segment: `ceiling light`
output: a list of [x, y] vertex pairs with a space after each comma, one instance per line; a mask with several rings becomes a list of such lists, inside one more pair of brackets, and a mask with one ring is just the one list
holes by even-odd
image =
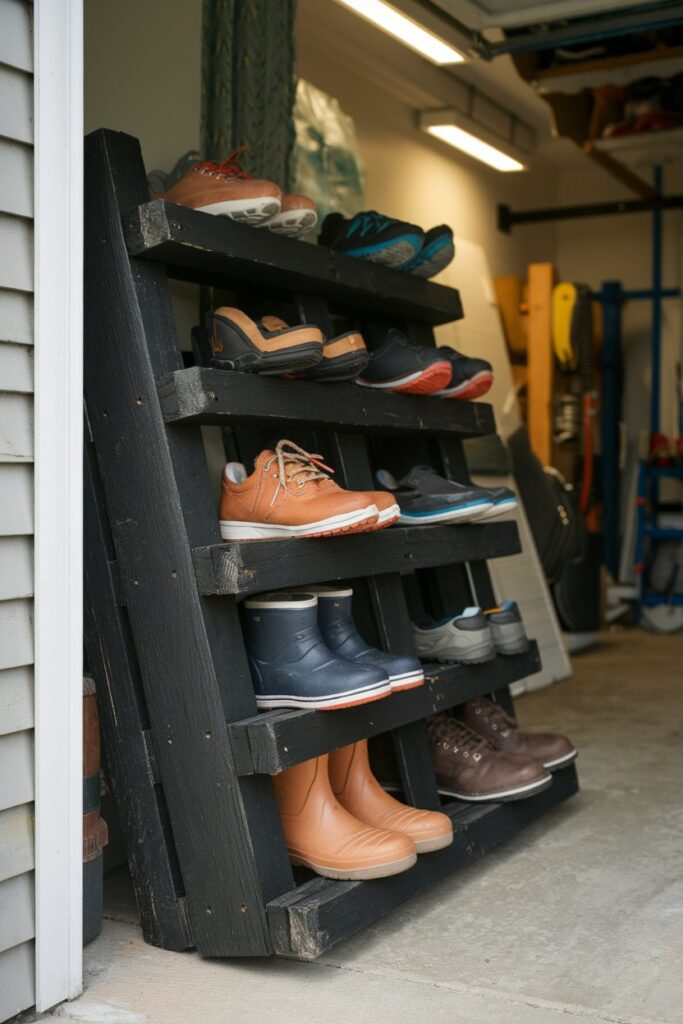
[[510, 138], [503, 138], [484, 124], [456, 110], [447, 109], [421, 112], [419, 122], [422, 130], [474, 158], [501, 172], [518, 172], [526, 169], [529, 152], [514, 141], [515, 120], [510, 116]]
[[404, 44], [438, 65], [461, 63], [465, 60], [464, 55], [439, 36], [433, 33], [411, 18], [401, 13], [383, 0], [338, 0], [338, 2], [375, 25]]

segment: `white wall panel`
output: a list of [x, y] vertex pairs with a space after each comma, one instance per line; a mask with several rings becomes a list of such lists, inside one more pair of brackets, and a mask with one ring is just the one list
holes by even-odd
[[31, 5], [24, 0], [3, 0], [0, 4], [0, 63], [25, 71], [33, 71], [33, 48], [31, 14]]
[[29, 666], [21, 666], [0, 671], [0, 735], [3, 735], [32, 728], [34, 723], [33, 667]]
[[34, 941], [29, 941], [0, 954], [0, 1021], [4, 1021], [35, 1003], [35, 958]]
[[33, 462], [34, 444], [33, 403], [32, 395], [17, 394], [0, 390], [0, 462]]
[[29, 345], [23, 345], [0, 341], [0, 391], [27, 393], [33, 393], [33, 347]]
[[0, 106], [0, 136], [22, 142], [33, 143], [33, 84], [31, 75], [0, 64], [0, 95], [2, 99]]
[[33, 299], [32, 295], [17, 291], [8, 290], [0, 286], [0, 341], [32, 345], [34, 337], [34, 326]]
[[11, 668], [31, 664], [33, 660], [33, 603], [30, 599], [0, 601], [0, 669]]
[[0, 883], [0, 953], [34, 938], [35, 933], [34, 914], [34, 881], [33, 872], [11, 877]]
[[33, 732], [29, 730], [0, 737], [0, 810], [32, 802], [34, 797], [34, 761]]
[[34, 503], [33, 480], [33, 466], [29, 464], [13, 464], [0, 462], [0, 536], [15, 536], [33, 533], [33, 511]]
[[[0, 287], [32, 292], [34, 276], [33, 255], [33, 227], [31, 222], [23, 218], [0, 214]], [[0, 101], [0, 112], [3, 105]]]
[[34, 837], [33, 804], [26, 804], [0, 811], [0, 881], [32, 870], [34, 865]]
[[33, 217], [33, 149], [26, 144], [0, 138], [0, 211], [25, 217]]

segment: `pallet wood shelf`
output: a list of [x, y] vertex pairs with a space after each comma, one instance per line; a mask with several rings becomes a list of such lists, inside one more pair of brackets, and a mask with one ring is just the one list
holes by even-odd
[[461, 402], [383, 393], [351, 384], [328, 384], [260, 377], [217, 369], [194, 367], [177, 371], [159, 381], [158, 386], [161, 408], [166, 423], [217, 425], [233, 423], [275, 427], [293, 420], [308, 426], [357, 432], [377, 431], [388, 434], [409, 434], [419, 433], [466, 438], [491, 433], [495, 430], [492, 406], [486, 403]]
[[371, 737], [501, 688], [540, 671], [541, 666], [537, 645], [533, 642], [530, 650], [523, 654], [496, 658], [487, 663], [475, 665], [425, 665], [425, 684], [421, 687], [385, 698], [379, 707], [373, 704], [327, 714], [304, 710], [288, 710], [264, 713], [229, 727], [237, 771], [240, 776], [262, 773], [273, 774], [300, 762], [366, 737]]
[[394, 316], [436, 325], [459, 319], [463, 316], [459, 295], [456, 291], [409, 274], [405, 274], [349, 257], [320, 246], [315, 246], [236, 223], [224, 217], [218, 217], [156, 199], [131, 210], [122, 219], [129, 255], [164, 262], [172, 276], [185, 280], [218, 285], [238, 280], [290, 292], [303, 292], [343, 304]]
[[520, 551], [519, 536], [515, 522], [491, 522], [448, 526], [396, 527], [377, 533], [304, 540], [228, 542], [192, 549], [198, 592], [204, 596], [227, 595], [247, 595], [285, 587], [333, 581], [368, 575], [376, 575], [513, 555]]
[[196, 948], [203, 956], [284, 956], [309, 959], [494, 846], [565, 799], [578, 788], [573, 768], [558, 774], [550, 790], [518, 804], [470, 808], [447, 802], [457, 832], [452, 848], [422, 858], [403, 876], [364, 883], [303, 881], [291, 871], [270, 773], [369, 735], [391, 732], [404, 800], [417, 807], [440, 807], [423, 716], [488, 691], [509, 707], [508, 683], [539, 670], [538, 649], [478, 666], [429, 666], [426, 686], [360, 708], [328, 713], [287, 711], [258, 715], [240, 623], [239, 598], [258, 591], [344, 579], [354, 586], [354, 611], [369, 642], [393, 653], [414, 653], [411, 624], [414, 602], [433, 618], [456, 614], [470, 603], [490, 607], [497, 603], [485, 560], [520, 550], [516, 526], [509, 522], [410, 528], [314, 540], [222, 544], [201, 425], [209, 425], [227, 457], [246, 462], [275, 439], [282, 423], [296, 440], [302, 432], [328, 454], [343, 487], [372, 490], [375, 460], [399, 477], [415, 462], [427, 462], [451, 480], [469, 480], [462, 439], [495, 430], [491, 406], [365, 393], [360, 387], [271, 380], [207, 369], [184, 369], [168, 285], [168, 276], [229, 288], [237, 306], [259, 299], [290, 304], [301, 322], [316, 323], [329, 335], [332, 316], [341, 315], [372, 333], [391, 323], [431, 344], [432, 326], [462, 317], [459, 294], [452, 289], [162, 201], [150, 202], [139, 143], [123, 134], [99, 130], [86, 139], [85, 369], [86, 413], [86, 643], [89, 667], [97, 679], [103, 734], [146, 941], [172, 949]]
[[403, 874], [373, 882], [335, 881], [315, 877], [286, 896], [268, 904], [268, 916], [276, 954], [302, 960], [314, 960], [323, 953], [434, 883], [446, 878], [455, 870], [475, 861], [577, 793], [578, 785], [575, 769], [570, 767], [554, 774], [552, 786], [534, 797], [518, 802], [475, 806], [456, 801], [441, 808], [450, 816], [453, 823], [455, 839], [451, 846], [428, 857], [421, 857], [413, 868]]

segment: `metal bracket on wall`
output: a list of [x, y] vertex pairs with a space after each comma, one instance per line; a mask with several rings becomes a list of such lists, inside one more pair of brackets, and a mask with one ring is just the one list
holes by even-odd
[[497, 226], [501, 232], [509, 234], [512, 228], [519, 225], [588, 217], [647, 212], [683, 208], [683, 194], [669, 196], [654, 196], [650, 199], [619, 201], [519, 211], [513, 211], [505, 204], [497, 204]]

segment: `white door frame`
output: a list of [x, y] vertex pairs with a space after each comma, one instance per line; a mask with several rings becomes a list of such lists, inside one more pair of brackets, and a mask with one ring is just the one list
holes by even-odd
[[82, 451], [83, 437], [82, 372], [83, 98], [83, 0], [36, 0], [34, 5], [35, 217], [35, 640], [36, 1006], [41, 1011], [82, 992]]

